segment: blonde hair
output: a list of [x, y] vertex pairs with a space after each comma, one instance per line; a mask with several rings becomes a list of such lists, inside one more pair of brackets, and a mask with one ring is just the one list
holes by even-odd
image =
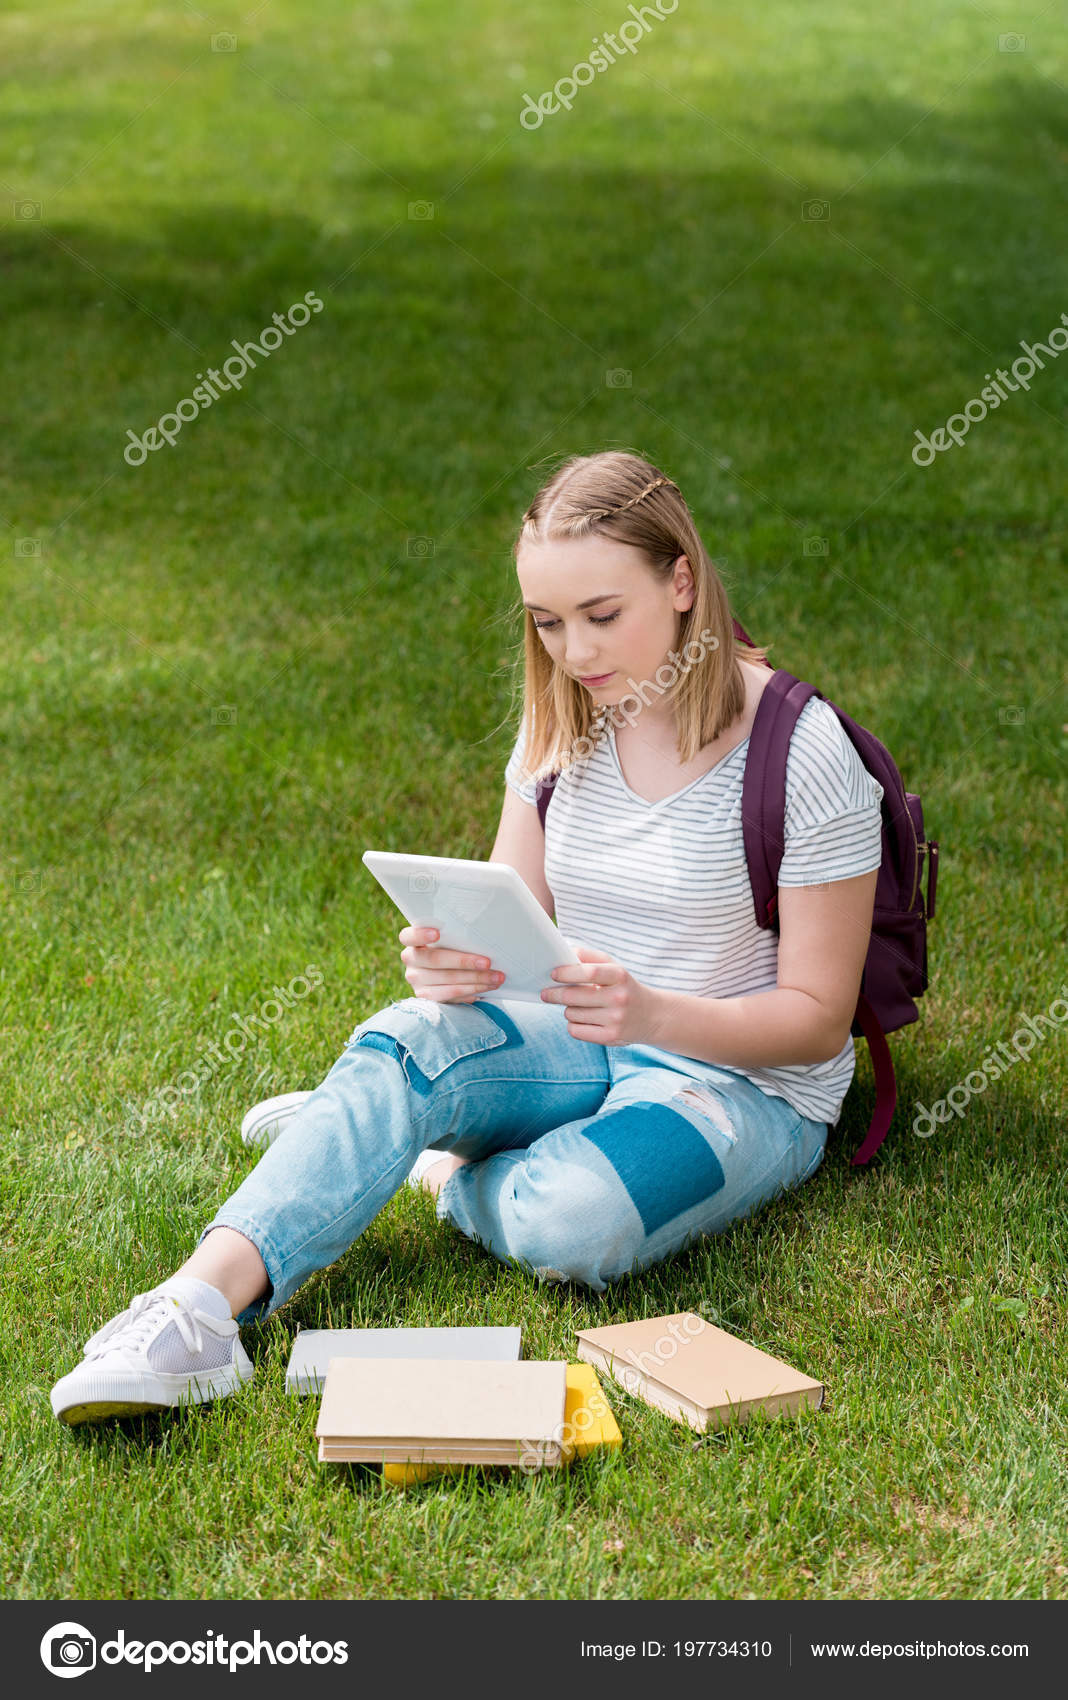
[[[683, 667], [663, 694], [674, 710], [680, 763], [684, 765], [742, 715], [747, 695], [736, 659], [741, 653], [754, 662], [766, 661], [767, 650], [735, 638], [727, 591], [703, 543], [679, 486], [643, 457], [623, 451], [610, 451], [568, 458], [540, 488], [524, 514], [511, 552], [516, 559], [521, 545], [598, 536], [638, 549], [659, 585], [670, 583], [678, 556], [686, 555], [695, 584], [692, 608], [681, 612], [676, 651], [683, 653], [692, 642], [700, 652], [698, 660]], [[521, 720], [526, 733], [523, 774], [532, 779], [566, 767], [592, 749], [604, 731], [609, 709], [596, 705], [582, 684], [556, 666], [543, 644], [530, 611], [523, 608], [525, 622]]]

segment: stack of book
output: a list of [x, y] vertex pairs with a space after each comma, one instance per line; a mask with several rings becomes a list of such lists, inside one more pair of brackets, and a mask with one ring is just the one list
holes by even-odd
[[389, 1328], [303, 1330], [295, 1338], [286, 1375], [286, 1389], [293, 1394], [323, 1393], [317, 1429], [320, 1462], [378, 1462], [390, 1484], [402, 1485], [472, 1463], [519, 1466], [529, 1470], [560, 1465], [621, 1443], [620, 1432], [593, 1370], [587, 1365], [548, 1361], [520, 1362], [521, 1330], [517, 1327], [403, 1327]]
[[404, 1486], [442, 1471], [473, 1465], [549, 1469], [622, 1444], [620, 1431], [594, 1371], [600, 1369], [655, 1409], [698, 1430], [743, 1422], [756, 1410], [790, 1415], [823, 1403], [824, 1385], [690, 1311], [577, 1332], [579, 1363], [520, 1359], [520, 1328], [399, 1328], [302, 1331], [296, 1336], [285, 1382], [291, 1393], [323, 1392], [316, 1432], [319, 1461], [378, 1463], [391, 1483]]

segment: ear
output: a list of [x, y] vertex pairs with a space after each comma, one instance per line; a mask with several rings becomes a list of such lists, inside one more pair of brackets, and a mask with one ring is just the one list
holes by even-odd
[[674, 562], [675, 586], [675, 607], [677, 612], [688, 611], [692, 606], [696, 596], [696, 588], [688, 559], [685, 554], [681, 554]]

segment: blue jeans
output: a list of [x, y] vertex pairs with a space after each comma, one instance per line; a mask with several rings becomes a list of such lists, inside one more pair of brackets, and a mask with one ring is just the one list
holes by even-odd
[[418, 1153], [427, 1147], [475, 1159], [452, 1175], [438, 1194], [436, 1212], [503, 1261], [514, 1261], [542, 1280], [574, 1280], [602, 1293], [609, 1282], [669, 1257], [700, 1236], [715, 1233], [813, 1175], [823, 1157], [829, 1130], [732, 1070], [647, 1045], [602, 1047], [569, 1035], [562, 1005], [447, 1003], [412, 996], [390, 1004], [358, 1025], [341, 1057], [200, 1236], [225, 1224], [254, 1242], [267, 1269], [272, 1291], [240, 1313], [240, 1323], [271, 1315], [315, 1271], [336, 1261], [402, 1186]]

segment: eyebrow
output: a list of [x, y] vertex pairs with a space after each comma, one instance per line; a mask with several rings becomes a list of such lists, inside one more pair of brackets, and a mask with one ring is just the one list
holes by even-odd
[[[584, 609], [609, 598], [625, 594], [619, 591], [602, 593], [577, 604], [577, 609]], [[533, 612], [554, 612], [537, 604], [524, 603], [524, 607]]]

